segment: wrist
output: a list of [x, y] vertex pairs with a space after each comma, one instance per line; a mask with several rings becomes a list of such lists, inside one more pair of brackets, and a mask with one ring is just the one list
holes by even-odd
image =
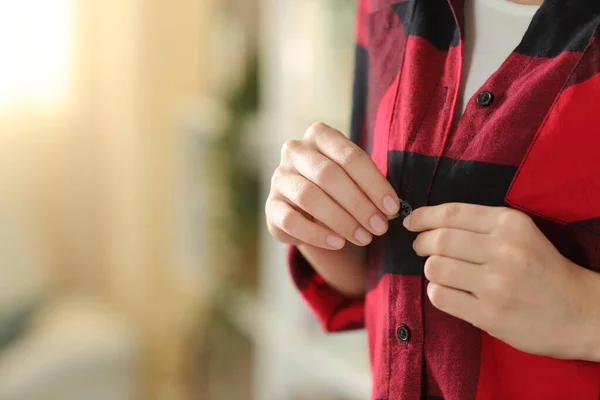
[[358, 298], [364, 296], [366, 289], [366, 248], [357, 246], [347, 243], [343, 249], [339, 250], [329, 250], [318, 248], [312, 246], [300, 245], [297, 248], [311, 266], [328, 285], [342, 295], [349, 298]]
[[578, 280], [580, 284], [578, 290], [580, 296], [578, 296], [579, 302], [577, 306], [580, 316], [580, 321], [577, 326], [573, 340], [566, 339], [569, 345], [574, 347], [575, 353], [573, 358], [581, 360], [596, 362], [600, 362], [600, 274], [579, 266], [575, 266], [579, 276]]

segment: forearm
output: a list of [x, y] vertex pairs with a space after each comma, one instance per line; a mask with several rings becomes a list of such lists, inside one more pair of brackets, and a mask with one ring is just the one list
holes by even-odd
[[581, 308], [582, 321], [575, 337], [571, 340], [567, 339], [565, 345], [573, 345], [573, 358], [593, 362], [600, 362], [600, 274], [596, 272], [580, 267], [580, 277], [581, 287], [579, 288], [581, 303], [578, 308]]
[[349, 297], [359, 297], [364, 295], [366, 291], [366, 248], [357, 246], [347, 243], [345, 247], [341, 250], [333, 251], [305, 245], [298, 246], [299, 250], [311, 265], [328, 284], [342, 294]]

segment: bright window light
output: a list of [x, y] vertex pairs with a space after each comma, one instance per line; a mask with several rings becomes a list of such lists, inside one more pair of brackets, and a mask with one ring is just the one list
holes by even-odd
[[0, 0], [0, 109], [24, 103], [30, 105], [46, 107], [61, 101], [67, 88], [70, 43], [71, 13], [71, 0]]

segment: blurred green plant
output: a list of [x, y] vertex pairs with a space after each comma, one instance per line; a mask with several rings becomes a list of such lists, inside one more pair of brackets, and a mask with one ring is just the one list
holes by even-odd
[[241, 155], [247, 142], [243, 136], [250, 133], [245, 125], [249, 119], [257, 115], [260, 104], [260, 78], [258, 57], [254, 56], [248, 61], [244, 79], [241, 85], [229, 95], [226, 102], [230, 115], [230, 124], [217, 146], [222, 153], [226, 155], [228, 176], [227, 188], [229, 193], [229, 220], [225, 227], [229, 240], [236, 250], [239, 263], [235, 266], [231, 266], [231, 279], [243, 281], [238, 283], [253, 283], [247, 281], [254, 281], [256, 273], [256, 256], [258, 244], [258, 225], [260, 186], [259, 177], [254, 169], [247, 167], [245, 159]]
[[231, 208], [237, 218], [238, 233], [245, 237], [247, 233], [245, 227], [255, 231], [257, 218], [259, 187], [259, 180], [254, 171], [249, 171], [242, 163], [240, 157], [235, 157], [243, 150], [239, 148], [245, 143], [241, 135], [245, 133], [243, 125], [246, 120], [258, 112], [260, 101], [259, 95], [260, 91], [260, 84], [259, 63], [257, 57], [253, 57], [250, 61], [242, 85], [229, 96], [228, 103], [232, 118], [232, 122], [228, 131], [224, 137], [225, 150], [231, 155], [230, 162], [230, 170]]

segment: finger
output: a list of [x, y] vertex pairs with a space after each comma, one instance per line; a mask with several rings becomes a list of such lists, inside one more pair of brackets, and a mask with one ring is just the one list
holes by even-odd
[[489, 233], [494, 229], [499, 214], [505, 208], [501, 207], [492, 207], [463, 203], [446, 203], [441, 205], [424, 207], [414, 210], [412, 214], [403, 221], [404, 226], [409, 230], [415, 232], [419, 232], [441, 228], [452, 228], [481, 233]]
[[444, 286], [469, 292], [475, 295], [482, 286], [483, 276], [482, 266], [455, 259], [435, 255], [430, 257], [426, 260], [424, 268], [425, 277], [430, 281]]
[[388, 230], [388, 220], [359, 188], [340, 166], [322, 154], [314, 150], [307, 149], [303, 151], [298, 151], [291, 155], [291, 162], [293, 167], [298, 173], [317, 186], [345, 210], [366, 229], [374, 235], [383, 235]]
[[283, 172], [275, 187], [279, 194], [285, 198], [291, 203], [310, 215], [319, 223], [329, 228], [333, 231], [355, 244], [362, 246], [369, 244], [372, 240], [372, 235], [365, 229], [346, 211], [338, 204], [329, 197], [321, 188], [302, 176], [297, 174]]
[[413, 247], [417, 254], [424, 257], [435, 255], [452, 258], [472, 263], [479, 264], [485, 263], [489, 258], [489, 244], [485, 235], [463, 230], [444, 228], [424, 232], [419, 234], [413, 244]]
[[270, 229], [272, 234], [278, 229], [290, 236], [304, 243], [325, 249], [336, 250], [343, 248], [345, 244], [345, 240], [330, 230], [309, 220], [296, 210], [288, 203], [280, 199], [273, 198], [268, 201], [268, 220]]
[[340, 132], [322, 123], [316, 123], [306, 133], [305, 138], [316, 145], [319, 151], [343, 169], [347, 174], [379, 209], [383, 213], [391, 216], [398, 213], [400, 206], [400, 202], [396, 193], [390, 183], [379, 170], [369, 155]]
[[304, 244], [305, 243], [289, 235], [280, 229], [274, 226], [270, 228], [271, 234], [277, 241], [287, 244], [296, 246]]
[[466, 292], [441, 285], [432, 282], [427, 285], [427, 293], [430, 300], [433, 305], [440, 310], [446, 313], [475, 325], [477, 322], [477, 310], [480, 308], [478, 303], [479, 301], [476, 297]]

